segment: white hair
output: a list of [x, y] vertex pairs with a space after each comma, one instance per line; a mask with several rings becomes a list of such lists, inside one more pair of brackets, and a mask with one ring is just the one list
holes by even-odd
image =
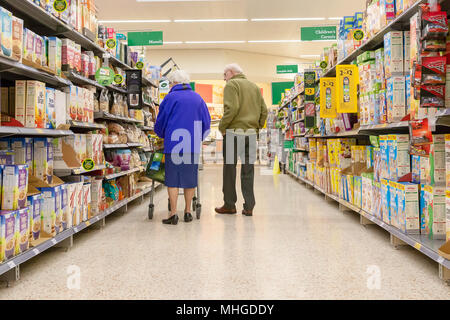
[[231, 71], [236, 74], [241, 74], [243, 73], [243, 69], [236, 63], [233, 63], [226, 66], [225, 67], [225, 72], [230, 71]]
[[182, 70], [177, 70], [169, 74], [168, 79], [171, 83], [185, 84], [189, 84], [190, 82], [190, 76], [186, 71]]

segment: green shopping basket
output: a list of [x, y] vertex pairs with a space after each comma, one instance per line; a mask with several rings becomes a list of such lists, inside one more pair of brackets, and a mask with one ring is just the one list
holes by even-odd
[[165, 182], [165, 157], [164, 150], [158, 150], [153, 153], [147, 166], [146, 172], [146, 176], [154, 181], [160, 182], [160, 183], [164, 184]]

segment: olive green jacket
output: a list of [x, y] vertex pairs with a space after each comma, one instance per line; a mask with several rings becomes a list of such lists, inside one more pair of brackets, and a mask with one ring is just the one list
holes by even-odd
[[222, 134], [225, 134], [227, 129], [241, 129], [245, 130], [252, 129], [258, 130], [263, 128], [267, 119], [268, 111], [260, 89], [257, 85], [251, 82], [242, 74], [237, 74], [226, 84], [224, 91], [224, 114], [219, 126], [219, 129]]

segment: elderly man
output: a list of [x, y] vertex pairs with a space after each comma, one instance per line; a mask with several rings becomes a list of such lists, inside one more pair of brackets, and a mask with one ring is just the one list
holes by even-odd
[[255, 205], [254, 188], [254, 162], [256, 158], [256, 149], [257, 131], [264, 127], [267, 117], [268, 111], [259, 87], [255, 84], [247, 80], [240, 66], [236, 64], [231, 64], [225, 67], [224, 74], [224, 79], [227, 83], [224, 92], [224, 115], [218, 128], [224, 137], [223, 150], [224, 163], [223, 172], [223, 183], [224, 205], [215, 209], [218, 214], [236, 214], [236, 203], [237, 199], [236, 188], [236, 170], [238, 155], [241, 159], [241, 189], [245, 202], [242, 214], [246, 216], [252, 216]]

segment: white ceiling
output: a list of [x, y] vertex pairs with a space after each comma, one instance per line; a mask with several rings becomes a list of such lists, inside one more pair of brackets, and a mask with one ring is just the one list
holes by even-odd
[[[300, 40], [300, 26], [310, 26], [337, 25], [337, 21], [328, 19], [321, 21], [271, 21], [257, 22], [250, 19], [260, 18], [320, 18], [341, 17], [345, 15], [353, 15], [355, 11], [364, 11], [365, 0], [232, 0], [190, 0], [176, 1], [158, 0], [158, 2], [138, 2], [134, 0], [96, 0], [100, 20], [158, 20], [197, 19], [249, 19], [247, 22], [210, 22], [178, 23], [173, 22], [163, 23], [104, 23], [110, 27], [114, 27], [118, 31], [164, 31], [164, 42], [185, 41], [235, 41], [270, 40]], [[300, 43], [250, 43], [228, 44], [169, 44], [151, 47], [151, 49], [185, 49], [222, 48], [297, 58], [303, 55], [309, 55], [320, 54], [323, 47], [328, 46], [333, 42], [302, 42]]]

